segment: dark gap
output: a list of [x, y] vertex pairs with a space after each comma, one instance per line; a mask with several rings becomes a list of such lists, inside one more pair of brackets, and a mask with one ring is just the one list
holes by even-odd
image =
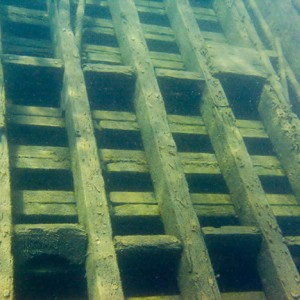
[[213, 0], [189, 0], [191, 6], [197, 7], [208, 8], [213, 9]]
[[47, 9], [47, 1], [43, 0], [28, 0], [24, 1], [8, 0], [1, 0], [1, 4], [4, 5], [10, 5], [23, 8], [33, 9], [46, 11]]
[[188, 182], [190, 193], [215, 193], [228, 194], [229, 192], [224, 179], [222, 175], [204, 174], [186, 174], [186, 178]]
[[219, 76], [224, 90], [234, 114], [237, 119], [254, 120], [259, 120], [259, 116], [258, 112], [257, 107], [259, 101], [263, 86], [263, 79], [259, 78], [247, 76], [235, 75], [223, 74]]
[[60, 94], [62, 86], [63, 69], [58, 68], [44, 67], [30, 66], [14, 64], [8, 64], [4, 64], [5, 84], [5, 89], [7, 101], [13, 104], [34, 106], [51, 107], [59, 107]]
[[178, 264], [180, 259], [180, 253], [172, 251], [150, 249], [152, 250], [128, 251], [124, 251], [118, 255], [118, 259], [125, 297], [141, 296], [139, 297], [148, 296], [179, 295], [179, 290], [177, 284], [176, 276], [178, 268]]
[[[237, 226], [241, 225], [237, 216], [202, 216], [198, 214], [199, 223], [201, 224], [201, 227], [212, 227], [231, 226]], [[201, 211], [201, 208], [198, 210]]]
[[149, 173], [144, 173], [122, 172], [112, 172], [110, 173], [106, 172], [105, 177], [106, 188], [107, 192], [118, 191], [123, 191], [144, 192], [154, 191], [152, 184], [151, 178]]
[[205, 238], [211, 260], [217, 280], [219, 288], [221, 292], [235, 292], [258, 291], [262, 291], [262, 286], [257, 269], [257, 258], [260, 248], [261, 241], [259, 236], [255, 237], [227, 236], [220, 236], [216, 237], [206, 236]]
[[3, 31], [5, 35], [9, 35], [23, 38], [27, 38], [37, 40], [51, 40], [50, 27], [41, 26], [23, 23], [11, 22], [7, 21], [3, 23]]
[[112, 18], [110, 11], [108, 6], [102, 6], [100, 2], [98, 5], [90, 5], [87, 3], [85, 7], [85, 16], [87, 16], [97, 18], [107, 19], [111, 20]]
[[298, 216], [277, 216], [276, 219], [280, 228], [282, 232], [283, 236], [299, 236], [300, 234], [300, 220]]
[[271, 142], [268, 138], [253, 138], [245, 137], [244, 140], [244, 142], [250, 155], [265, 155], [276, 156], [273, 146]]
[[265, 193], [276, 194], [293, 194], [290, 184], [287, 177], [285, 176], [259, 176], [262, 185], [265, 192]]
[[78, 217], [74, 215], [68, 215], [62, 216], [64, 215], [37, 214], [33, 216], [31, 216], [20, 214], [14, 214], [13, 219], [13, 223], [16, 224], [77, 224], [78, 222]]
[[42, 299], [47, 300], [64, 300], [68, 299], [79, 300], [83, 300], [88, 298], [84, 266], [80, 265], [71, 265], [65, 258], [55, 255], [41, 254], [27, 262], [24, 266], [19, 266], [16, 271], [16, 300], [38, 300]]
[[148, 48], [149, 51], [160, 52], [171, 53], [176, 54], [180, 54], [179, 48], [175, 42], [164, 41], [153, 39], [148, 39], [146, 40]]
[[99, 33], [88, 30], [88, 28], [87, 28], [83, 35], [82, 44], [88, 44], [106, 46], [118, 48], [119, 46], [117, 39], [115, 35]]
[[53, 127], [47, 127], [24, 125], [12, 124], [8, 124], [8, 140], [10, 144], [16, 145], [47, 146], [68, 147], [68, 137], [65, 128]]
[[97, 147], [103, 149], [110, 149], [133, 150], [143, 150], [143, 145], [140, 133], [139, 131], [112, 130], [104, 130], [98, 131], [98, 129], [95, 133], [97, 143]]
[[200, 82], [195, 80], [186, 80], [170, 79], [166, 79], [160, 78], [159, 83], [160, 89], [163, 96], [166, 109], [168, 114], [182, 115], [189, 115], [200, 116], [200, 107], [201, 91]]
[[144, 24], [149, 24], [161, 26], [166, 27], [171, 27], [168, 17], [164, 14], [159, 14], [143, 12], [139, 12], [139, 18], [141, 23]]
[[192, 152], [196, 153], [199, 152], [210, 153], [214, 153], [210, 140], [208, 135], [203, 135], [197, 134], [195, 135], [189, 134], [173, 133], [173, 138], [175, 141], [177, 148], [178, 152]]
[[164, 227], [160, 217], [158, 216], [154, 217], [140, 216], [123, 216], [121, 217], [117, 216], [113, 216], [111, 220], [112, 222], [113, 235], [125, 235], [123, 236], [132, 235], [153, 235], [164, 234]]
[[223, 33], [223, 30], [219, 23], [217, 22], [206, 20], [201, 20], [197, 19], [197, 22], [199, 27], [201, 31], [212, 32]]
[[127, 76], [123, 76], [120, 74], [103, 74], [95, 72], [85, 72], [85, 80], [90, 103], [92, 110], [97, 109], [103, 110], [118, 111], [134, 112], [133, 104], [133, 100], [135, 88], [135, 82], [134, 77]]
[[52, 170], [30, 169], [12, 169], [11, 172], [12, 189], [15, 190], [56, 190], [73, 191], [73, 180], [71, 172], [66, 170]]

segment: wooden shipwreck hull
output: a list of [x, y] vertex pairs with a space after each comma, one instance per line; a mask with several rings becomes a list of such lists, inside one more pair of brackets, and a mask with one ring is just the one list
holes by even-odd
[[[300, 299], [300, 226], [300, 105], [299, 66], [291, 52], [298, 44], [285, 45], [292, 40], [284, 30], [277, 34], [276, 25], [291, 29], [289, 21], [270, 13], [260, 0], [209, 1], [167, 0], [163, 1], [129, 0], [2, 0], [0, 6], [0, 269], [0, 299], [185, 299], [252, 299]], [[286, 10], [297, 20], [297, 1], [286, 1]]]

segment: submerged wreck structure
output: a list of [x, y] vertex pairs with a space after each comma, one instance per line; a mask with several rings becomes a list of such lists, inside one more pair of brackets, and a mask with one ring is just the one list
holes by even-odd
[[0, 299], [82, 299], [99, 300], [137, 299], [154, 300], [187, 299], [264, 300], [300, 299], [300, 131], [299, 1], [295, 0], [73, 0], [1, 0], [0, 9], [0, 142]]

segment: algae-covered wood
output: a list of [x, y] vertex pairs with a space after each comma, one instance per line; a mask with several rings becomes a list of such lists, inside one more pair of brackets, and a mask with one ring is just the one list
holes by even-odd
[[65, 111], [67, 129], [71, 154], [72, 166], [75, 190], [75, 195], [79, 216], [79, 221], [84, 225], [88, 235], [88, 254], [86, 260], [86, 271], [89, 299], [123, 299], [123, 295], [118, 267], [112, 237], [111, 227], [104, 187], [104, 182], [101, 173], [95, 139], [93, 135], [93, 128], [86, 89], [84, 82], [84, 76], [81, 68], [80, 57], [74, 36], [70, 26], [70, 10], [69, 1], [55, 1], [50, 7], [54, 37], [57, 42], [57, 55], [63, 59], [65, 68], [62, 98], [62, 106]]
[[212, 77], [209, 71], [208, 66], [210, 55], [193, 15], [187, 0], [166, 1], [168, 14], [177, 37], [178, 43], [185, 62], [191, 71], [202, 70], [206, 80], [206, 86], [202, 97], [201, 112], [213, 145], [220, 167], [231, 193], [233, 202], [242, 224], [255, 225], [261, 231], [263, 240], [258, 262], [261, 279], [268, 297], [275, 299], [293, 299], [294, 295], [298, 295], [300, 290], [299, 276], [286, 245], [283, 243], [282, 236], [275, 218], [272, 212], [244, 144], [240, 133], [235, 125], [235, 120], [220, 82]]
[[200, 227], [189, 197], [188, 188], [180, 162], [177, 156], [176, 149], [168, 124], [161, 94], [157, 83], [153, 66], [135, 7], [132, 0], [120, 1], [109, 1], [110, 9], [124, 61], [136, 70], [136, 89], [134, 102], [139, 125], [156, 195], [157, 196], [166, 233], [176, 236], [182, 243], [183, 249], [178, 275], [179, 285], [183, 298], [200, 299], [204, 297], [214, 299], [221, 299], [217, 286], [204, 241], [200, 231]]
[[[1, 284], [0, 299], [14, 299], [14, 278], [12, 248], [12, 211], [11, 199], [10, 176], [9, 154], [7, 136], [6, 128], [5, 124], [6, 104], [4, 85], [4, 76], [2, 63], [0, 63], [0, 282]], [[0, 22], [0, 54], [2, 54], [2, 25]]]

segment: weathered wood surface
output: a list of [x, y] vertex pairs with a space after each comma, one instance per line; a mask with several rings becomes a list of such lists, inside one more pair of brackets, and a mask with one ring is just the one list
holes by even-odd
[[[1, 284], [0, 299], [14, 299], [14, 278], [12, 248], [12, 214], [11, 199], [10, 176], [9, 153], [6, 129], [5, 126], [6, 102], [4, 84], [4, 76], [2, 63], [0, 63], [0, 282]], [[2, 26], [0, 23], [0, 54], [2, 54]]]
[[21, 23], [33, 25], [44, 26], [48, 26], [49, 22], [47, 13], [39, 10], [34, 9], [30, 9], [7, 5], [0, 5], [0, 15], [2, 19], [7, 21]]
[[212, 299], [220, 299], [220, 296], [208, 255], [204, 240], [200, 231], [200, 227], [189, 196], [187, 184], [181, 165], [177, 156], [175, 144], [172, 138], [163, 104], [163, 100], [156, 79], [153, 65], [147, 47], [134, 3], [130, 0], [114, 0], [109, 2], [110, 8], [118, 39], [125, 63], [134, 67], [137, 77], [136, 82], [135, 107], [147, 158], [150, 166], [150, 170], [164, 225], [166, 234], [174, 235], [182, 242], [183, 250], [178, 272], [179, 285], [183, 298], [190, 299], [200, 299], [204, 297]]
[[80, 57], [76, 43], [70, 24], [70, 12], [69, 1], [63, 0], [61, 1], [55, 1], [50, 7], [54, 41], [57, 41], [57, 55], [63, 59], [65, 68], [62, 98], [62, 108], [65, 109], [66, 125], [69, 141], [75, 190], [75, 195], [78, 211], [80, 224], [83, 224], [88, 234], [88, 254], [86, 258], [86, 274], [87, 278], [89, 299], [123, 299], [123, 294], [113, 241], [112, 240], [112, 232], [103, 179], [100, 166], [95, 139], [93, 133], [93, 128], [88, 98], [84, 81], [84, 76], [81, 67]]
[[279, 0], [272, 1], [269, 0], [265, 1], [255, 1], [266, 21], [269, 25], [273, 35], [279, 37], [282, 43], [283, 49], [286, 55], [286, 59], [288, 60], [299, 81], [300, 79], [300, 75], [299, 58], [297, 54], [299, 48], [300, 42], [299, 34], [298, 30], [300, 23], [300, 17], [298, 12], [294, 9], [292, 1], [277, 1]]
[[21, 219], [21, 221], [28, 223], [32, 222], [33, 223], [58, 223], [56, 222], [65, 223], [71, 223], [77, 222], [77, 212], [76, 205], [73, 192], [63, 191], [56, 191], [44, 190], [40, 191], [22, 190], [14, 191], [12, 197], [13, 197], [14, 209], [13, 213], [15, 218], [15, 222], [19, 223]]
[[80, 225], [74, 224], [28, 224], [24, 225], [14, 225], [14, 253], [17, 254], [17, 265], [22, 267], [22, 264], [35, 257], [41, 255], [57, 255], [63, 257], [72, 264], [79, 265], [84, 265], [87, 247], [87, 236], [84, 229]]
[[[260, 275], [268, 298], [276, 299], [294, 299], [300, 292], [300, 279], [290, 254], [283, 240], [278, 225], [267, 200], [244, 144], [240, 133], [235, 125], [235, 119], [219, 81], [211, 77], [208, 66], [210, 56], [209, 51], [205, 46], [204, 41], [187, 0], [166, 0], [168, 14], [172, 25], [177, 35], [178, 43], [185, 63], [191, 71], [202, 70], [206, 79], [206, 87], [202, 99], [201, 112], [212, 142], [220, 167], [232, 196], [232, 199], [241, 222], [244, 225], [256, 225], [261, 232], [262, 236], [262, 245], [258, 262]], [[230, 3], [226, 3], [227, 4], [230, 10]]]
[[179, 253], [182, 251], [181, 242], [177, 238], [173, 236], [163, 235], [144, 235], [142, 236], [136, 235], [132, 236], [115, 236], [114, 241], [116, 250], [119, 254], [126, 253], [134, 253], [141, 252], [154, 251], [152, 250], [166, 251], [171, 254], [172, 252]]
[[43, 67], [56, 68], [60, 69], [63, 67], [63, 63], [61, 59], [44, 58], [40, 57], [36, 57], [20, 55], [7, 54], [3, 54], [2, 57], [3, 64], [15, 64], [27, 66], [38, 67]]

